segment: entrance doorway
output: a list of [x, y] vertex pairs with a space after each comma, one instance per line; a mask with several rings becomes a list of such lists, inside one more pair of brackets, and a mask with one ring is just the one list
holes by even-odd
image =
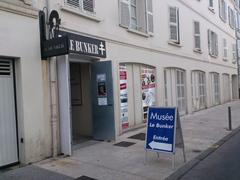
[[87, 140], [92, 139], [92, 116], [91, 95], [91, 87], [90, 68], [90, 64], [88, 63], [82, 63], [70, 62], [70, 78], [71, 100], [71, 107], [72, 135], [72, 145], [80, 144], [81, 143], [86, 141]]
[[90, 60], [83, 60], [77, 57], [70, 55], [62, 56], [57, 57], [59, 101], [60, 126], [61, 152], [66, 155], [71, 155], [73, 150], [82, 146], [75, 146], [90, 139], [99, 140], [111, 140], [115, 139], [115, 128], [113, 90], [112, 67], [112, 62], [110, 61], [95, 62]]

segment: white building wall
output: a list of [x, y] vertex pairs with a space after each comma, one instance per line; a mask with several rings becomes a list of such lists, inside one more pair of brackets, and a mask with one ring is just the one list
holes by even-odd
[[[29, 6], [23, 5], [23, 2], [17, 2], [17, 7], [13, 4], [7, 4], [3, 2], [0, 2], [0, 57], [5, 57], [14, 59], [16, 66], [16, 83], [17, 105], [17, 113], [19, 137], [20, 162], [23, 163], [33, 162], [51, 156], [51, 133], [48, 109], [49, 109], [46, 88], [44, 86], [43, 77], [48, 75], [46, 67], [42, 69], [42, 64], [44, 67], [44, 62], [41, 61], [40, 54], [39, 26], [38, 17], [38, 11]], [[44, 96], [44, 87], [45, 89], [46, 96]]]
[[[56, 9], [59, 11], [62, 21], [61, 29], [63, 30], [92, 37], [96, 37], [107, 41], [107, 60], [112, 60], [114, 68], [114, 84], [115, 102], [115, 111], [117, 135], [121, 133], [119, 114], [119, 89], [118, 91], [119, 82], [118, 67], [119, 63], [140, 63], [150, 65], [156, 67], [157, 75], [157, 105], [164, 106], [164, 68], [169, 67], [174, 67], [186, 70], [186, 74], [187, 86], [186, 90], [187, 98], [187, 112], [192, 113], [191, 76], [191, 70], [200, 70], [206, 73], [207, 108], [212, 106], [211, 99], [211, 91], [209, 83], [209, 72], [216, 72], [220, 74], [220, 78], [222, 81], [222, 74], [225, 73], [230, 75], [237, 74], [236, 64], [232, 64], [232, 44], [235, 43], [235, 31], [229, 27], [228, 19], [225, 24], [219, 17], [219, 12], [218, 1], [214, 1], [214, 12], [209, 10], [207, 1], [167, 0], [161, 1], [153, 0], [154, 32], [153, 36], [144, 35], [132, 32], [125, 28], [119, 26], [119, 0], [107, 0], [95, 1], [95, 9], [96, 13], [94, 17], [87, 15], [86, 16], [78, 10], [66, 7], [63, 0], [49, 1], [50, 5], [50, 9]], [[179, 8], [180, 34], [180, 46], [169, 44], [169, 6], [175, 6]], [[214, 58], [209, 55], [208, 44], [208, 28], [218, 34], [218, 57]], [[201, 53], [194, 52], [194, 43], [193, 36], [194, 32], [193, 25], [193, 21], [200, 21], [201, 43]], [[227, 39], [228, 53], [227, 61], [223, 61], [223, 38]], [[221, 93], [221, 103], [223, 100], [223, 90], [222, 83], [220, 80]], [[228, 0], [226, 4], [233, 9], [232, 1]]]

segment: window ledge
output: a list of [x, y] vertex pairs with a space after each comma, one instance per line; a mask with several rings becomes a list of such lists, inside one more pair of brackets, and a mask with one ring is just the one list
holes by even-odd
[[214, 15], [215, 13], [215, 12], [214, 8], [210, 7], [207, 8], [210, 10]]
[[223, 61], [227, 62], [229, 60], [227, 58], [223, 58]]
[[146, 33], [141, 32], [130, 28], [127, 29], [128, 32], [140, 35], [144, 37], [150, 37], [150, 35]]
[[217, 58], [218, 56], [217, 55], [209, 54], [209, 56], [213, 58]]
[[232, 61], [232, 64], [236, 64], [236, 61]]
[[202, 54], [203, 53], [201, 49], [197, 49], [195, 48], [192, 50], [196, 53]]
[[170, 45], [172, 45], [177, 47], [181, 47], [183, 46], [179, 43], [169, 40], [168, 43]]
[[97, 17], [93, 14], [89, 14], [81, 11], [82, 10], [72, 8], [67, 6], [62, 5], [61, 7], [61, 11], [62, 10], [78, 15], [82, 17], [84, 17], [88, 19], [92, 20], [96, 22], [100, 22], [104, 20]]

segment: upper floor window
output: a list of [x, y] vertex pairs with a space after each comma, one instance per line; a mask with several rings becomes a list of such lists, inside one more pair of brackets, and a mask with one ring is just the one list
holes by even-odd
[[82, 11], [87, 12], [94, 13], [95, 4], [95, 0], [65, 0], [65, 5], [76, 8]]
[[200, 23], [198, 21], [194, 21], [194, 50], [201, 51], [201, 46], [200, 31]]
[[223, 60], [225, 60], [226, 62], [228, 55], [228, 49], [227, 45], [227, 41], [224, 37], [223, 42]]
[[180, 39], [179, 26], [179, 9], [176, 7], [169, 7], [169, 23], [170, 37], [170, 41], [171, 41], [178, 44], [180, 43]]
[[227, 21], [227, 6], [225, 1], [223, 0], [219, 0], [219, 15], [221, 19], [225, 22]]
[[232, 44], [232, 63], [235, 64], [237, 59], [237, 55], [236, 52], [237, 54], [236, 49], [236, 44]]
[[208, 42], [209, 54], [214, 57], [217, 57], [218, 55], [218, 37], [216, 33], [210, 30], [208, 30]]
[[230, 27], [234, 29], [235, 27], [235, 14], [234, 10], [233, 10], [229, 7], [228, 7], [229, 21], [229, 23]]
[[214, 7], [213, 0], [209, 0], [209, 8], [212, 10], [214, 10]]
[[152, 34], [153, 32], [153, 11], [152, 0], [120, 0], [120, 25], [127, 28], [141, 32], [146, 33]]

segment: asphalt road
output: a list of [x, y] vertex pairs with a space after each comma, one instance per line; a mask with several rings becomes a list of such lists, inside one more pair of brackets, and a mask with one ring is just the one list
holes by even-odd
[[237, 132], [239, 133], [237, 133], [221, 146], [216, 150], [195, 166], [183, 176], [179, 179], [182, 180], [240, 180], [240, 131]]

